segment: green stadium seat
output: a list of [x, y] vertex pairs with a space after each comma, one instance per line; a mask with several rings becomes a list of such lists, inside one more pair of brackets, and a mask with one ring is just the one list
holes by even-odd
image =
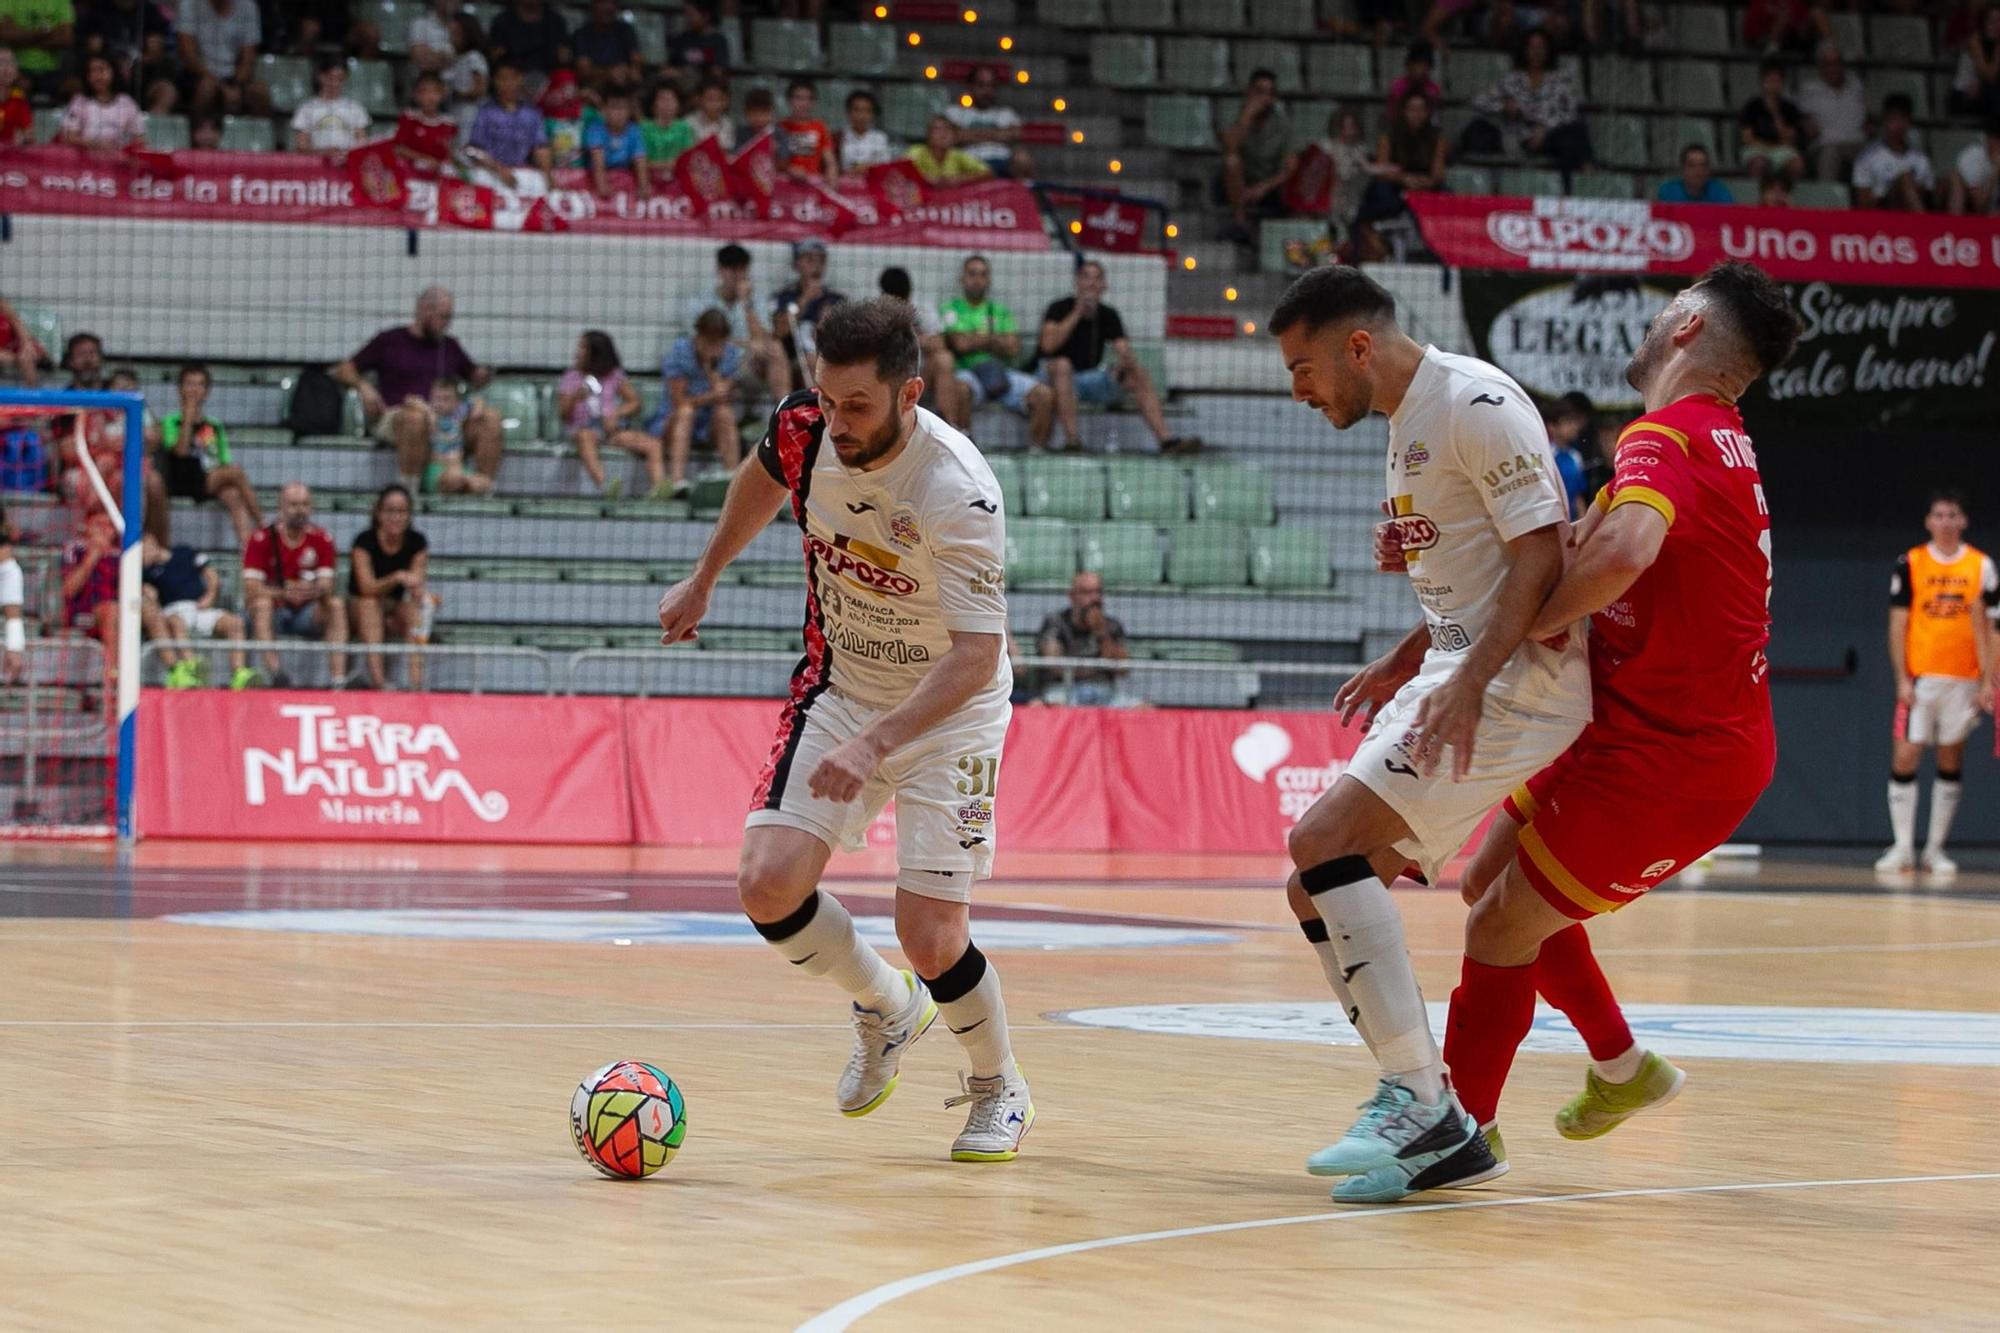
[[380, 119], [394, 119], [400, 110], [395, 91], [394, 77], [390, 65], [385, 61], [352, 59], [348, 63], [349, 75], [347, 91], [349, 96], [360, 103], [372, 117]]
[[1296, 241], [1310, 243], [1325, 236], [1327, 231], [1324, 220], [1300, 220], [1274, 219], [1261, 224], [1258, 230], [1259, 264], [1260, 271], [1268, 273], [1289, 273], [1293, 267], [1285, 253], [1287, 244]]
[[265, 117], [225, 116], [218, 146], [222, 149], [231, 151], [262, 152], [275, 151], [277, 140], [272, 120]]
[[[857, 78], [879, 77], [891, 74], [895, 71], [899, 42], [896, 28], [886, 23], [834, 23], [829, 28], [830, 68], [839, 70], [843, 76]], [[833, 115], [834, 107], [821, 108], [825, 114]]]
[[1146, 642], [1144, 654], [1136, 653], [1155, 660], [1206, 663], [1230, 663], [1244, 660], [1241, 645], [1225, 641], [1197, 639], [1165, 639]]
[[1261, 35], [1297, 38], [1313, 36], [1318, 26], [1314, 0], [1251, 0], [1248, 30]]
[[1109, 514], [1113, 519], [1122, 522], [1179, 523], [1187, 521], [1189, 514], [1187, 477], [1182, 469], [1169, 463], [1150, 460], [1113, 459], [1106, 463]]
[[1483, 93], [1502, 78], [1512, 67], [1511, 58], [1504, 53], [1469, 49], [1461, 50], [1453, 49], [1441, 64], [1444, 72], [1439, 81], [1451, 88], [1458, 97], [1469, 99]]
[[1573, 174], [1570, 191], [1571, 197], [1619, 200], [1628, 200], [1634, 197], [1634, 180], [1627, 172], [1614, 170], [1591, 171]]
[[[1924, 73], [1916, 70], [1876, 68], [1867, 73], [1867, 89], [1870, 100], [1878, 107], [1886, 96], [1901, 92], [1912, 100], [1914, 118], [1920, 122], [1929, 119], [1932, 113], [1928, 82]], [[1951, 165], [1951, 160], [1933, 152], [1934, 164], [1940, 173]]]
[[1080, 568], [1100, 574], [1108, 587], [1145, 587], [1160, 584], [1163, 568], [1157, 529], [1148, 523], [1106, 523], [1086, 525], [1080, 529]]
[[1811, 209], [1845, 209], [1851, 206], [1850, 186], [1842, 182], [1822, 181], [1801, 181], [1793, 190], [1792, 200], [1795, 207]]
[[1662, 102], [1667, 109], [1687, 113], [1720, 113], [1731, 109], [1724, 89], [1720, 64], [1712, 61], [1681, 60], [1666, 63], [1662, 69]]
[[1147, 88], [1158, 84], [1157, 70], [1158, 60], [1156, 43], [1152, 37], [1127, 34], [1101, 33], [1092, 36], [1090, 43], [1090, 74], [1093, 82], [1109, 88]]
[[[1868, 50], [1872, 57], [1879, 60], [1928, 65], [1933, 59], [1929, 19], [1916, 15], [1874, 15], [1868, 22], [1869, 39]], [[1871, 93], [1876, 89], [1876, 74], [1870, 73]]]
[[1701, 116], [1677, 116], [1654, 122], [1651, 128], [1653, 149], [1652, 157], [1656, 164], [1677, 163], [1684, 148], [1691, 144], [1699, 144], [1708, 150], [1712, 157], [1721, 158], [1714, 121]]
[[1726, 100], [1731, 107], [1738, 108], [1761, 95], [1761, 76], [1759, 62], [1745, 61], [1731, 61], [1723, 65]]
[[[1653, 68], [1651, 61], [1615, 55], [1591, 56], [1587, 68], [1588, 89], [1591, 100], [1611, 108], [1655, 108], [1657, 100], [1654, 91]], [[1593, 135], [1599, 122], [1593, 120]]]
[[622, 17], [633, 25], [637, 37], [642, 58], [649, 63], [664, 59], [668, 41], [668, 27], [665, 15], [655, 10], [627, 9], [622, 12]]
[[541, 438], [542, 424], [542, 383], [533, 381], [513, 380], [496, 380], [485, 387], [479, 395], [501, 418], [504, 439], [507, 444], [530, 441]]
[[1562, 178], [1559, 172], [1543, 168], [1503, 168], [1496, 173], [1496, 187], [1499, 194], [1507, 196], [1548, 197], [1562, 197], [1564, 193]]
[[726, 652], [780, 652], [797, 654], [803, 651], [803, 640], [800, 631], [756, 628], [718, 628], [704, 629], [696, 643], [700, 650]]
[[1107, 22], [1103, 0], [1067, 0], [1062, 4], [1051, 6], [1051, 11], [1038, 14], [1042, 20], [1057, 28], [1093, 30], [1104, 28]]
[[1113, 31], [1127, 32], [1159, 29], [1172, 30], [1175, 25], [1172, 5], [1158, 0], [1104, 0], [1105, 27]]
[[1231, 42], [1231, 54], [1235, 73], [1234, 84], [1239, 87], [1246, 86], [1252, 72], [1258, 69], [1267, 69], [1276, 75], [1278, 89], [1283, 93], [1296, 93], [1305, 88], [1298, 43], [1264, 39], [1239, 39]]
[[273, 109], [288, 114], [314, 95], [314, 74], [311, 62], [301, 57], [270, 55], [259, 56], [256, 64], [257, 78], [269, 88]]
[[1182, 95], [1150, 95], [1144, 101], [1145, 142], [1152, 146], [1183, 151], [1212, 151], [1218, 143], [1211, 113], [1210, 101], [1207, 97]]
[[697, 517], [712, 517], [721, 511], [731, 478], [727, 473], [713, 473], [695, 478], [688, 499], [692, 514]]
[[1167, 400], [1170, 390], [1170, 384], [1167, 372], [1165, 344], [1163, 340], [1134, 338], [1130, 340], [1134, 361], [1147, 372], [1162, 402]]
[[1276, 521], [1271, 476], [1262, 469], [1229, 463], [1204, 464], [1193, 469], [1195, 515], [1198, 521], [1243, 524], [1268, 524]]
[[357, 19], [374, 24], [378, 32], [382, 51], [393, 56], [403, 56], [409, 51], [408, 30], [411, 19], [428, 7], [415, 0], [363, 0], [355, 7]]
[[191, 142], [190, 124], [186, 116], [175, 114], [148, 114], [146, 139], [148, 147], [163, 151], [175, 151], [187, 148]]
[[1244, 0], [1179, 0], [1178, 13], [1180, 28], [1187, 31], [1210, 32], [1234, 35], [1246, 32], [1247, 20]]
[[1071, 528], [1061, 520], [1030, 518], [1010, 521], [1006, 526], [1007, 568], [1010, 585], [1019, 586], [1066, 584], [1076, 570], [1076, 543]]
[[28, 142], [39, 144], [53, 142], [59, 134], [63, 111], [59, 108], [44, 108], [32, 112], [30, 133]]
[[1841, 10], [1828, 13], [1827, 17], [1833, 41], [1845, 59], [1852, 61], [1859, 59], [1868, 53], [1868, 46], [1864, 32], [1863, 19], [1859, 13]]
[[1734, 202], [1743, 205], [1754, 205], [1760, 202], [1760, 188], [1757, 182], [1747, 177], [1731, 177], [1723, 179], [1723, 183], [1729, 191]]
[[1446, 189], [1451, 193], [1465, 195], [1491, 195], [1493, 191], [1493, 172], [1485, 167], [1455, 165], [1446, 167]]
[[1250, 535], [1250, 577], [1253, 585], [1274, 591], [1293, 591], [1328, 588], [1331, 584], [1331, 561], [1329, 541], [1323, 530], [1278, 527], [1253, 531]]
[[1248, 565], [1248, 539], [1242, 528], [1226, 524], [1189, 525], [1172, 531], [1167, 560], [1167, 582], [1181, 588], [1233, 588], [1246, 586]]
[[1651, 165], [1653, 159], [1649, 151], [1645, 123], [1635, 116], [1610, 115], [1593, 119], [1590, 128], [1591, 140], [1597, 158], [1601, 163], [1637, 167]]
[[1372, 49], [1366, 45], [1314, 43], [1308, 50], [1308, 84], [1315, 93], [1340, 98], [1375, 98], [1376, 81]]
[[795, 19], [752, 19], [750, 51], [756, 68], [808, 72], [824, 69], [826, 62], [821, 47], [817, 25], [811, 21]]
[[1228, 42], [1220, 38], [1203, 36], [1168, 37], [1159, 43], [1160, 83], [1169, 87], [1199, 90], [1222, 90], [1231, 86], [1228, 58]]
[[1028, 516], [1061, 518], [1078, 521], [1097, 521], [1106, 516], [1106, 481], [1104, 468], [1096, 461], [1030, 455], [1022, 461], [1024, 511]]
[[1729, 53], [1733, 48], [1727, 11], [1719, 6], [1678, 4], [1668, 7], [1670, 29], [1676, 46], [1686, 51], [1707, 55], [1721, 55]]
[[883, 86], [879, 94], [883, 108], [882, 125], [886, 133], [893, 138], [921, 141], [926, 135], [930, 121], [938, 108], [938, 92], [928, 84], [890, 83]]
[[985, 459], [996, 480], [1001, 492], [1003, 511], [1010, 519], [1020, 513], [1021, 483], [1018, 464], [1014, 457], [987, 455]]
[[62, 359], [65, 334], [59, 316], [53, 311], [43, 307], [16, 302], [12, 308], [34, 339], [42, 345], [52, 363]]

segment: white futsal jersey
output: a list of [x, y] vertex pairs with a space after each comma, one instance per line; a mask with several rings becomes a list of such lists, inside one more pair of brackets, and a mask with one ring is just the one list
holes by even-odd
[[[1568, 505], [1540, 415], [1522, 389], [1502, 371], [1481, 360], [1428, 348], [1390, 424], [1386, 487], [1411, 583], [1425, 614], [1432, 643], [1418, 679], [1442, 679], [1455, 670], [1489, 622], [1509, 564], [1505, 543], [1545, 526], [1566, 521]], [[1524, 642], [1490, 684], [1488, 695], [1510, 707], [1556, 717], [1589, 720], [1591, 711], [1588, 659], [1583, 633], [1573, 633], [1562, 651]]]
[[[824, 423], [815, 395], [806, 390], [779, 403], [758, 455], [769, 474], [791, 492], [793, 517], [800, 523], [807, 573], [806, 657], [793, 692], [827, 686], [868, 708], [887, 709], [901, 703], [950, 645], [951, 631], [1005, 635], [1004, 520], [999, 486], [979, 450], [965, 435], [921, 407], [904, 451], [885, 468], [865, 472], [844, 466], [830, 444], [822, 446]], [[1012, 687], [1011, 668], [1003, 652], [994, 675], [965, 706], [966, 712], [1005, 709]]]

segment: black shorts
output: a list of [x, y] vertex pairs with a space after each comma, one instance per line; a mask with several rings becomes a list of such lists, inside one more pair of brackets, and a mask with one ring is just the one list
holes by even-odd
[[205, 467], [201, 458], [195, 453], [182, 454], [164, 451], [159, 457], [159, 467], [169, 496], [202, 501], [209, 497]]

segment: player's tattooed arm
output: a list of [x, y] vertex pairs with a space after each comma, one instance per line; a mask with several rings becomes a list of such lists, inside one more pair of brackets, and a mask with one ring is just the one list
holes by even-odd
[[722, 572], [770, 522], [779, 505], [788, 498], [787, 488], [772, 477], [755, 454], [740, 464], [729, 488], [718, 521], [692, 575], [665, 592], [658, 606], [663, 645], [698, 638], [698, 624], [707, 611], [712, 591]]
[[1004, 651], [1005, 633], [949, 632], [951, 644], [901, 703], [877, 716], [858, 735], [827, 753], [809, 776], [809, 790], [817, 798], [843, 802], [855, 799], [886, 756], [938, 725], [992, 681]]
[[1667, 536], [1669, 523], [1659, 511], [1647, 504], [1631, 503], [1612, 508], [1591, 530], [1582, 545], [1573, 553], [1566, 571], [1536, 618], [1531, 635], [1539, 639], [1557, 635], [1620, 599], [1655, 560]]

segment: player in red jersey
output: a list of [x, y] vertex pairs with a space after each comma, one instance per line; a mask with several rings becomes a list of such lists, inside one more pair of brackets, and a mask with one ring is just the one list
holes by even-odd
[[[1764, 491], [1735, 400], [1792, 352], [1800, 327], [1783, 290], [1752, 265], [1730, 262], [1711, 269], [1655, 318], [1626, 372], [1648, 410], [1620, 435], [1612, 480], [1577, 533], [1575, 557], [1535, 623], [1536, 635], [1562, 635], [1590, 616], [1594, 721], [1569, 751], [1509, 800], [1468, 876], [1469, 913], [1461, 984], [1452, 997], [1445, 1058], [1462, 1105], [1489, 1126], [1515, 1052], [1532, 1023], [1538, 957], [1546, 940], [1575, 945], [1581, 920], [1625, 906], [1726, 839], [1770, 783], [1776, 749], [1768, 687], [1770, 532]], [[1567, 1137], [1593, 1137], [1677, 1092], [1683, 1075], [1656, 1055], [1644, 1054], [1622, 1083], [1593, 1068], [1584, 1093], [1557, 1117]]]

